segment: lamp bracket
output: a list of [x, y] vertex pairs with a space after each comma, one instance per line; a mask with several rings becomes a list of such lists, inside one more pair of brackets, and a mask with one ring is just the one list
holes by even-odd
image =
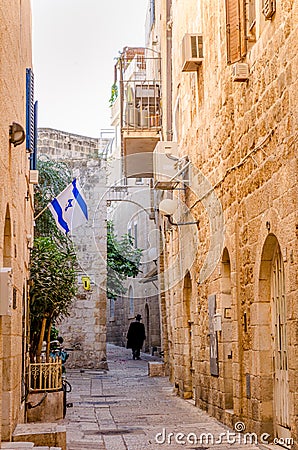
[[198, 225], [199, 223], [199, 221], [182, 222], [176, 222], [178, 223], [173, 222], [172, 217], [171, 215], [165, 215], [165, 218], [166, 216], [170, 224], [175, 226], [192, 225]]

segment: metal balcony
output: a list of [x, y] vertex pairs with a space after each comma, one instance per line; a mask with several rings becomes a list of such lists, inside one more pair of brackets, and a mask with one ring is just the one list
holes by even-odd
[[[149, 49], [139, 48], [135, 49], [131, 48], [126, 48], [121, 56], [120, 69], [120, 100], [122, 144], [122, 153], [126, 160], [124, 167], [126, 177], [151, 177], [153, 172], [152, 158], [152, 154], [157, 142], [160, 140], [161, 120], [161, 115], [160, 98], [161, 94], [160, 71], [160, 58]], [[142, 154], [135, 159], [132, 156]]]

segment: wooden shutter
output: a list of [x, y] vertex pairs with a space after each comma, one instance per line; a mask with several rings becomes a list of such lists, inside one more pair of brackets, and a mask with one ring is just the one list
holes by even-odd
[[33, 153], [34, 149], [34, 76], [31, 68], [27, 68], [26, 71], [26, 149]]
[[249, 25], [249, 30], [251, 30], [255, 24], [256, 20], [256, 7], [255, 0], [249, 0], [249, 15], [248, 19]]
[[244, 56], [246, 52], [245, 20], [244, 0], [226, 0], [226, 17], [227, 39], [227, 59], [228, 63], [233, 63], [240, 60]]
[[35, 101], [34, 106], [34, 141], [33, 152], [30, 157], [30, 169], [32, 170], [36, 170], [37, 168], [37, 142], [38, 132], [37, 117], [38, 107], [38, 103], [39, 102]]

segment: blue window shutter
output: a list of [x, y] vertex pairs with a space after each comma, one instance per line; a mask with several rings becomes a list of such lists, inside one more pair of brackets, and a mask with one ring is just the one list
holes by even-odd
[[31, 68], [27, 68], [26, 71], [26, 149], [32, 153], [33, 153], [34, 149], [34, 75]]
[[34, 106], [34, 145], [33, 152], [30, 156], [30, 169], [32, 170], [36, 170], [37, 166], [37, 148], [38, 128], [37, 122], [38, 110], [38, 103], [39, 102], [35, 101]]

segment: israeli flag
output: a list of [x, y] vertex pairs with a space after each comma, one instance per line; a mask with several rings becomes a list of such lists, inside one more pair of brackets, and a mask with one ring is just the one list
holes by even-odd
[[77, 179], [74, 179], [71, 184], [64, 189], [48, 206], [55, 219], [57, 226], [63, 233], [67, 234], [73, 232], [71, 231], [84, 223], [88, 220], [88, 214], [87, 205], [82, 192], [81, 188]]

